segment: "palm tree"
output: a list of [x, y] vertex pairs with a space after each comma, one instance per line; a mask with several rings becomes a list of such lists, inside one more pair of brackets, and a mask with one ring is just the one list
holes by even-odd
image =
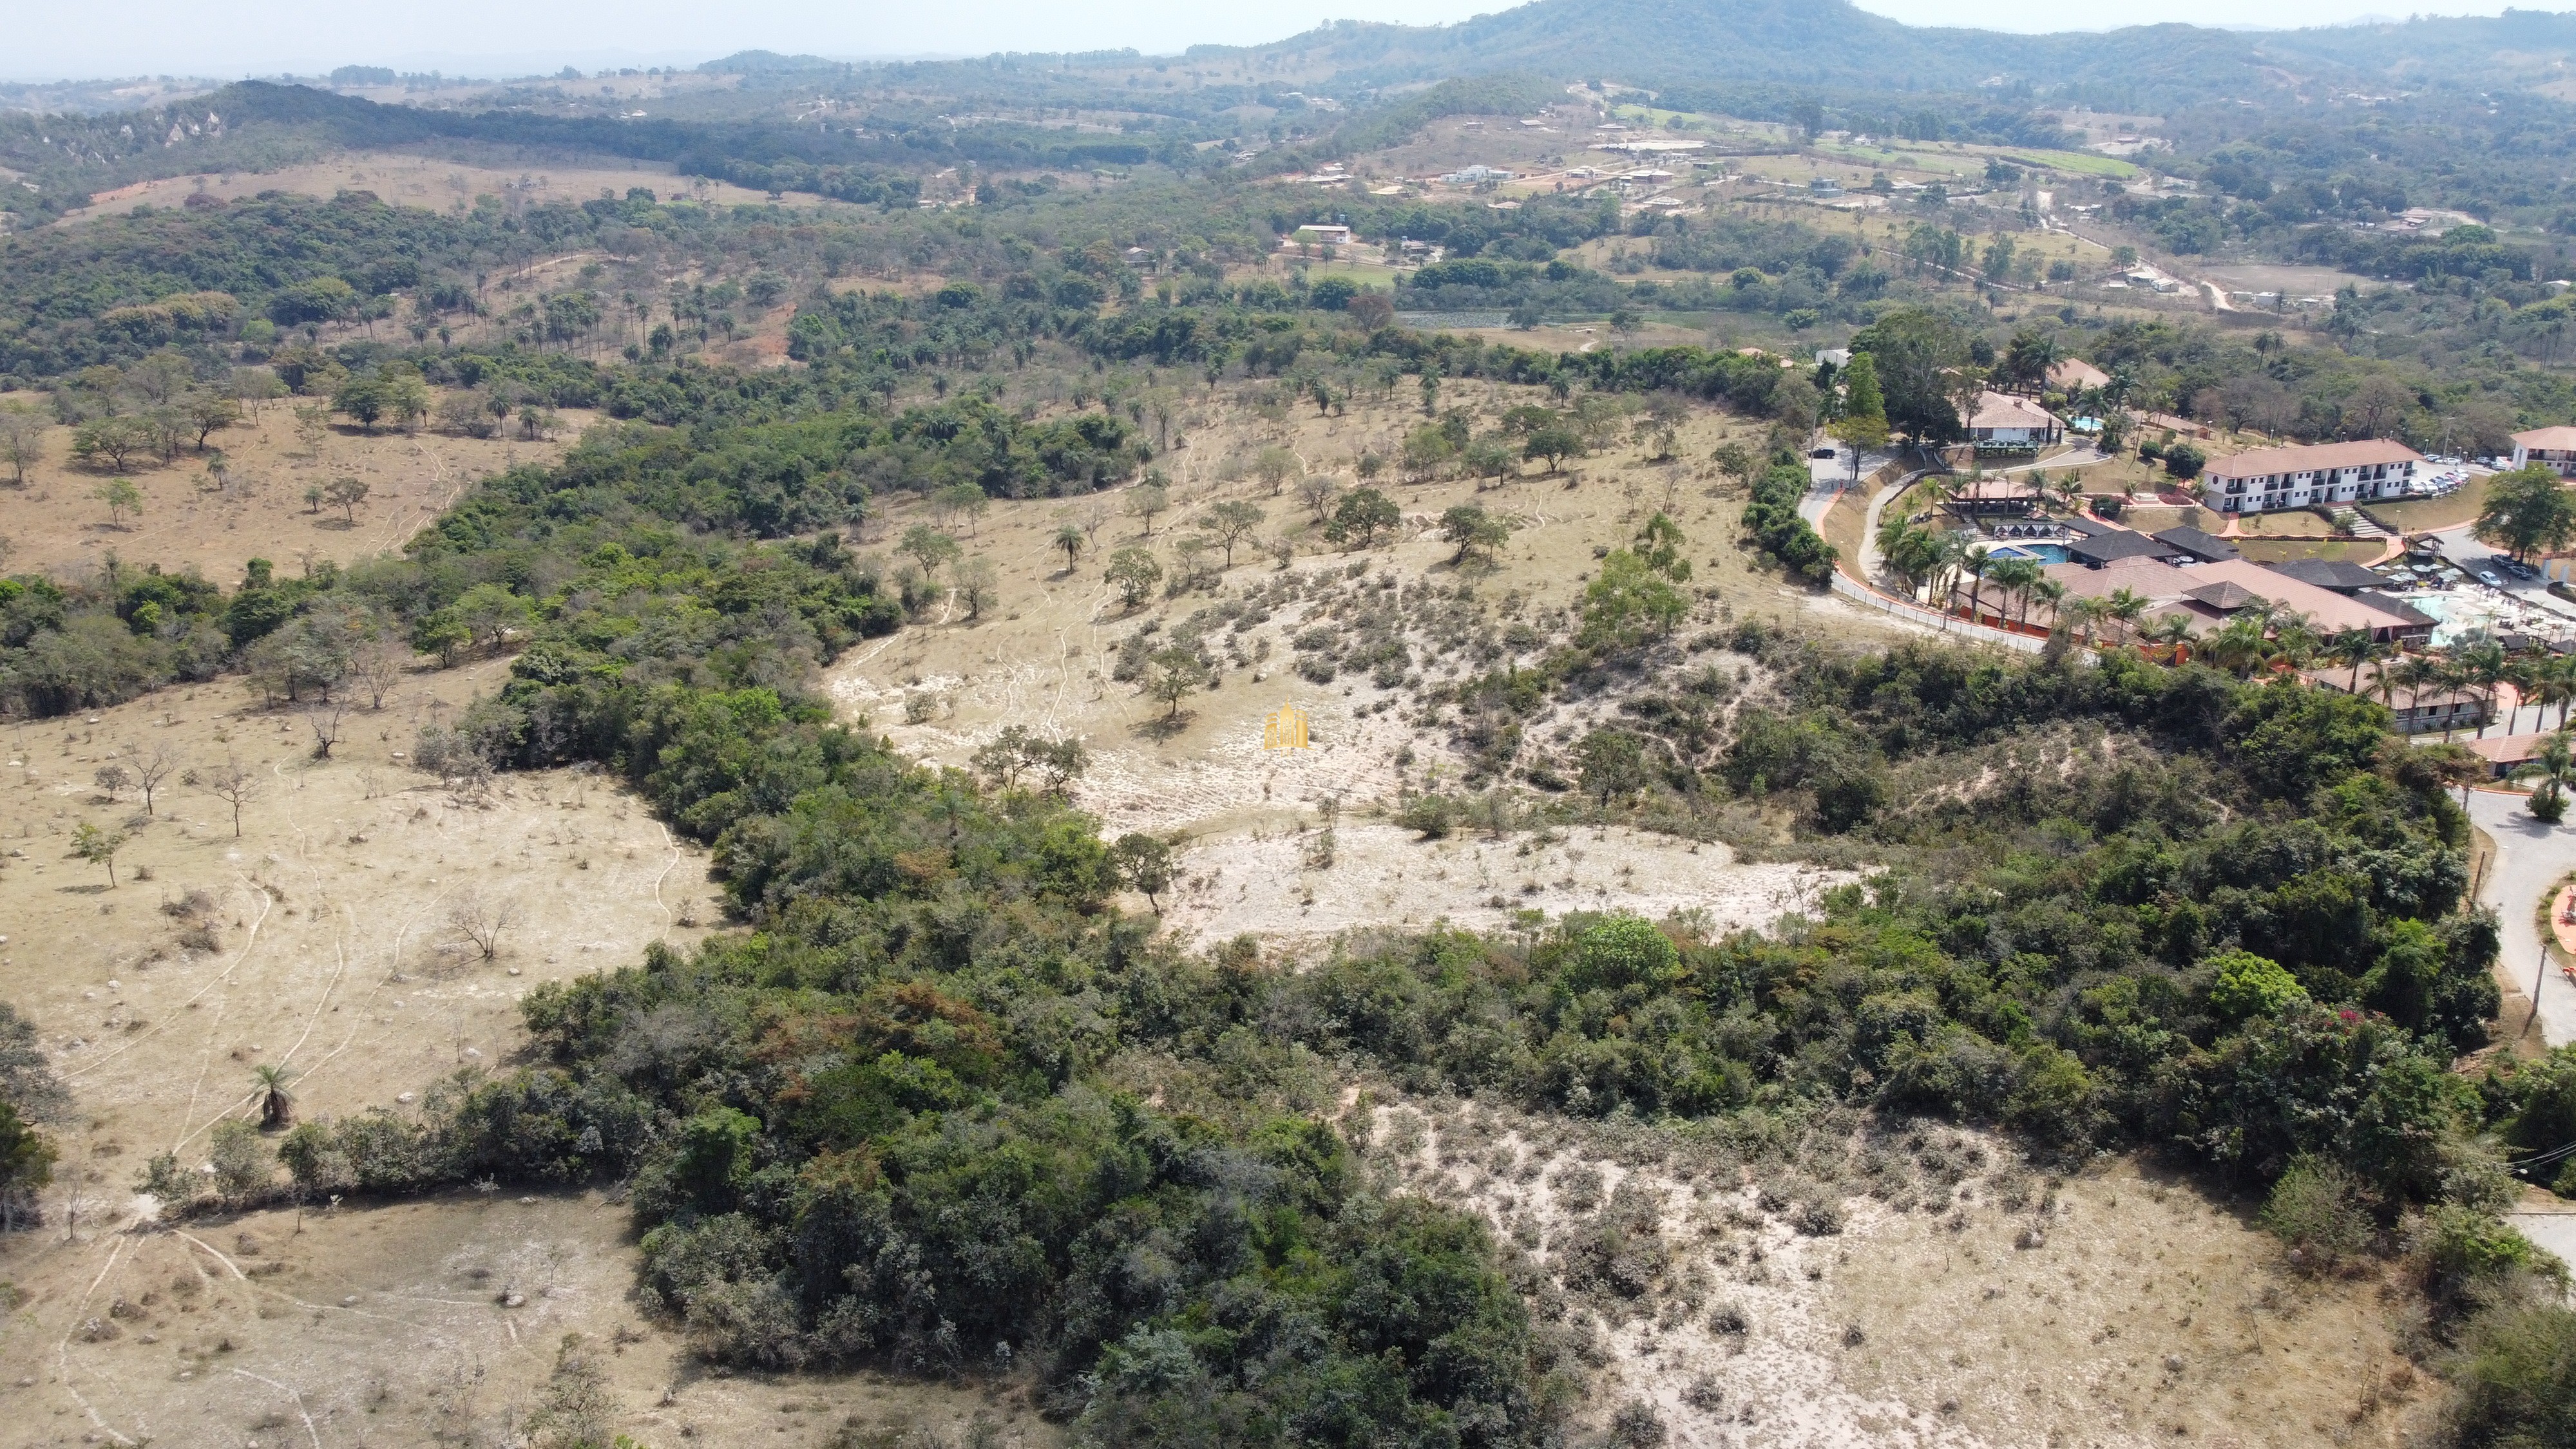
[[282, 1065], [261, 1065], [253, 1069], [260, 1102], [263, 1129], [276, 1129], [289, 1125], [293, 1107], [292, 1100], [286, 1089], [292, 1079], [292, 1073]]
[[2188, 614], [2176, 612], [2163, 615], [2145, 631], [2145, 636], [2150, 642], [2164, 646], [2168, 651], [2167, 663], [2176, 667], [2186, 659], [2186, 647], [2194, 637], [2193, 619]]
[[2045, 576], [2034, 559], [2010, 558], [1989, 562], [1988, 572], [2008, 601], [2017, 597], [2023, 601], [2022, 621], [2026, 624], [2028, 591]]
[[2202, 652], [2212, 664], [2244, 678], [2271, 655], [2271, 645], [2265, 634], [2260, 617], [2251, 611], [2241, 611], [2223, 626], [2202, 641]]
[[2380, 691], [2383, 702], [2393, 709], [2395, 692], [2402, 687], [2409, 695], [2409, 708], [2420, 708], [2422, 694], [2440, 681], [2442, 669], [2440, 664], [2428, 656], [2419, 654], [2404, 657], [2393, 666], [2382, 670], [2379, 676]]
[[2056, 580], [2038, 576], [2025, 589], [2024, 624], [2028, 622], [2027, 615], [2030, 602], [2034, 600], [2048, 606], [2051, 614], [2051, 630], [2052, 634], [2068, 631], [2074, 623], [2073, 610], [2065, 603], [2067, 591], [2064, 585]]
[[2568, 733], [2562, 730], [2549, 735], [2540, 741], [2531, 759], [2513, 771], [2513, 778], [2538, 777], [2540, 782], [2530, 796], [2533, 814], [2546, 821], [2563, 815], [2566, 795], [2571, 784], [2576, 784], [2576, 744], [2572, 744]]
[[2369, 630], [2356, 627], [2338, 631], [2324, 641], [2324, 651], [2327, 656], [2350, 667], [2351, 671], [2348, 693], [2359, 695], [2359, 674], [2362, 666], [2378, 653], [2378, 646]]
[[2492, 640], [2482, 640], [2457, 654], [2466, 682], [2486, 693], [2487, 707], [2476, 736], [2481, 739], [2493, 714], [2501, 686], [2509, 676], [2510, 662], [2502, 646]]
[[2102, 614], [2117, 625], [2124, 641], [2135, 636], [2139, 622], [2150, 605], [2150, 601], [2130, 588], [2124, 586], [2114, 591], [2101, 605]]
[[1968, 545], [1963, 551], [1958, 567], [1972, 578], [1970, 617], [1972, 623], [1979, 619], [1979, 603], [1982, 587], [1993, 566], [1989, 551], [1981, 545]]
[[[2468, 689], [2472, 682], [2465, 666], [2456, 661], [2445, 659], [2435, 665], [2431, 681], [2440, 691], [2455, 693]], [[2455, 715], [2445, 712], [2444, 743], [2449, 743], [2453, 732]]]

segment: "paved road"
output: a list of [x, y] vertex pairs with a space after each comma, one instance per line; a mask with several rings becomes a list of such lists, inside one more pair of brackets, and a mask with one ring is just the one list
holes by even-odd
[[2576, 828], [2546, 826], [2524, 811], [2522, 795], [2484, 790], [2473, 792], [2470, 814], [2498, 845], [2497, 859], [2480, 888], [2480, 902], [2495, 909], [2500, 919], [2503, 966], [2526, 992], [2537, 973], [2542, 974], [2540, 1005], [2541, 1029], [2545, 1042], [2554, 1047], [2576, 1039], [2576, 990], [2555, 970], [2539, 973], [2542, 952], [2534, 916], [2543, 897], [2576, 867]]

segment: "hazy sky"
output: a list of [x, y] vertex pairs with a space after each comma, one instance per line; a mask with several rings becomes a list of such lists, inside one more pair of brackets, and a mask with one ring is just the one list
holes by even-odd
[[[1258, 43], [1307, 29], [1332, 12], [1257, 3], [1211, 9], [1193, 0], [1123, 0], [1116, 4], [1031, 0], [955, 0], [933, 5], [812, 0], [446, 0], [433, 4], [350, 4], [343, 0], [118, 0], [104, 11], [53, 0], [0, 0], [0, 77], [34, 80], [162, 73], [221, 76], [288, 71], [311, 73], [351, 62], [484, 75], [621, 65], [687, 64], [752, 47], [841, 57], [1120, 47], [1170, 53], [1193, 43]], [[2346, 21], [2379, 10], [2373, 0], [2145, 0], [2117, 12], [2120, 23], [2180, 20], [2206, 24], [2292, 26]], [[1866, 8], [1913, 23], [2031, 30], [2066, 27], [2069, 12], [2016, 0], [1862, 0]], [[1494, 0], [1377, 0], [1360, 12], [1374, 20], [1431, 24], [1504, 8]], [[2422, 13], [2496, 13], [2503, 0], [2434, 0]]]

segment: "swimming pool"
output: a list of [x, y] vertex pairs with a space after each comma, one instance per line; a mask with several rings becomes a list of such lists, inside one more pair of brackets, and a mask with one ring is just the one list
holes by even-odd
[[1995, 545], [1989, 549], [1988, 556], [1995, 559], [2032, 559], [2045, 563], [2061, 563], [2067, 561], [2067, 550], [2060, 544], [2043, 542], [2013, 542]]

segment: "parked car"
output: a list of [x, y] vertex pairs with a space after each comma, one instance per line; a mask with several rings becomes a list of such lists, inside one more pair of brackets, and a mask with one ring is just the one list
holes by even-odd
[[2502, 578], [2492, 569], [2481, 568], [2476, 571], [2475, 576], [2479, 581], [2492, 587], [2502, 588], [2503, 584]]

